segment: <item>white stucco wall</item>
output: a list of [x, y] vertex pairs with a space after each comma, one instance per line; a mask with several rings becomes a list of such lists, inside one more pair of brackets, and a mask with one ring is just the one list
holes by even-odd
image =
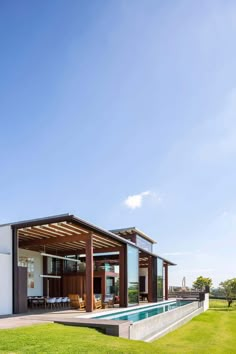
[[12, 314], [12, 301], [13, 303], [12, 294], [12, 285], [13, 287], [12, 280], [12, 230], [10, 225], [6, 226], [0, 226], [0, 286], [0, 315]]
[[139, 276], [145, 276], [145, 291], [148, 292], [148, 268], [139, 268]]
[[40, 254], [40, 253], [28, 250], [20, 249], [19, 250], [19, 256], [25, 257], [34, 258], [34, 288], [28, 288], [27, 291], [27, 295], [30, 296], [42, 296], [43, 294], [43, 280], [44, 279], [39, 276], [43, 274], [43, 258]]
[[209, 308], [209, 293], [205, 293], [205, 300], [203, 306], [204, 307], [204, 311], [207, 311]]

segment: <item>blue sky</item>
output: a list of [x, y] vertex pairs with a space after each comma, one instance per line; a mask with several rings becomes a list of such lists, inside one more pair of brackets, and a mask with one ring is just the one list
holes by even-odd
[[70, 1], [52, 0], [48, 2], [1, 0], [0, 5], [0, 41], [1, 45], [0, 68], [0, 158], [1, 162], [0, 185], [0, 223], [69, 212], [108, 229], [136, 226], [158, 241], [155, 251], [179, 264], [171, 270], [170, 283], [179, 286], [184, 275], [189, 286], [198, 275], [213, 277], [215, 286], [221, 281], [235, 276], [236, 214], [236, 74], [235, 66], [236, 6], [235, 1], [160, 1], [116, 0]]

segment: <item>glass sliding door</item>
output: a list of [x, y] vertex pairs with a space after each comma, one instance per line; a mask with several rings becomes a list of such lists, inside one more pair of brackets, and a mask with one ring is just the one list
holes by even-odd
[[163, 260], [159, 258], [157, 260], [157, 301], [163, 301]]
[[127, 248], [127, 276], [128, 296], [128, 306], [130, 306], [138, 304], [139, 300], [139, 250], [135, 247], [128, 245]]

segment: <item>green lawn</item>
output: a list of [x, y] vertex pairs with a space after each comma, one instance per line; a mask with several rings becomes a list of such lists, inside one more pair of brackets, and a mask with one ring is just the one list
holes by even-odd
[[147, 343], [116, 338], [107, 336], [92, 329], [65, 326], [57, 324], [46, 324], [8, 330], [0, 330], [0, 353], [165, 353], [224, 353], [236, 353], [236, 305], [228, 310], [226, 302], [218, 301], [211, 301], [211, 309], [205, 313], [195, 318], [179, 329], [152, 343]]

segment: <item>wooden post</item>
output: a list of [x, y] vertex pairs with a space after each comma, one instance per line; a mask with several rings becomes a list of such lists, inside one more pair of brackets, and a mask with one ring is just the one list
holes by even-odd
[[119, 299], [120, 307], [127, 307], [127, 300], [128, 302], [127, 295], [127, 262], [126, 251], [126, 247], [125, 245], [121, 247], [119, 255]]
[[92, 233], [90, 233], [87, 240], [86, 241], [86, 311], [88, 312], [92, 312], [93, 310], [93, 300], [94, 296], [93, 283], [93, 272], [94, 274], [93, 265], [93, 237]]
[[149, 255], [148, 258], [148, 302], [152, 302], [153, 300], [153, 269], [152, 260], [152, 256]]
[[164, 265], [165, 275], [165, 300], [168, 300], [168, 264], [166, 264]]
[[148, 302], [157, 302], [157, 258], [149, 255], [148, 258]]
[[102, 273], [101, 280], [101, 286], [102, 300], [104, 300], [106, 295], [106, 273], [105, 271], [103, 275]]
[[[47, 278], [43, 278], [43, 296], [47, 296], [48, 298], [49, 294], [49, 280]], [[43, 256], [42, 259], [43, 257], [43, 273], [44, 275], [48, 274], [48, 257]]]

